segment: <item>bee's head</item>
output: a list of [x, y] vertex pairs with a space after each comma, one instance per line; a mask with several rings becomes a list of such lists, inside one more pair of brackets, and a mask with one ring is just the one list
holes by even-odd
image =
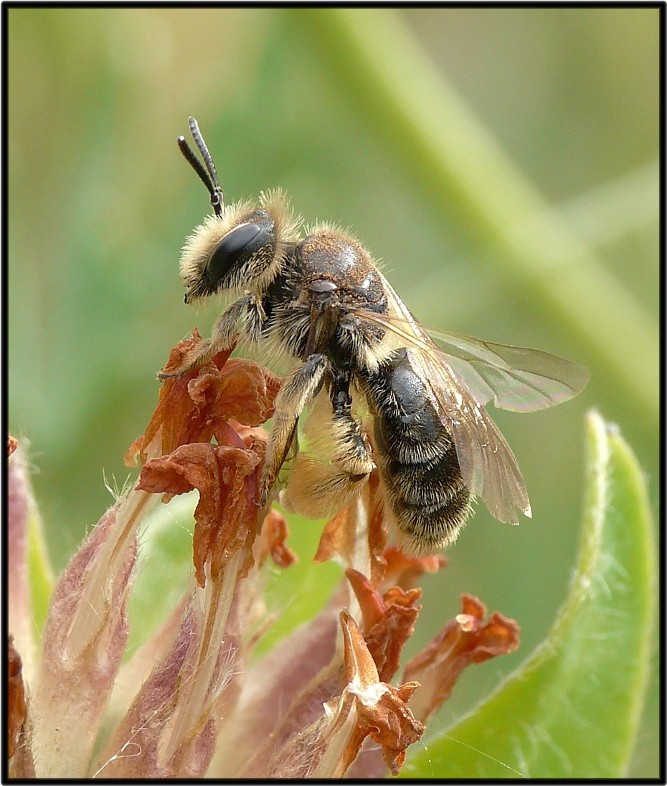
[[183, 137], [179, 137], [178, 143], [182, 153], [197, 173], [209, 192], [214, 215], [207, 217], [186, 241], [181, 253], [180, 272], [186, 287], [185, 303], [207, 296], [222, 290], [243, 288], [260, 293], [269, 285], [279, 271], [288, 246], [295, 243], [298, 223], [292, 216], [283, 193], [276, 191], [261, 195], [258, 203], [248, 202], [225, 205], [214, 162], [202, 137], [195, 119], [191, 117], [189, 121], [191, 133], [204, 162], [200, 162]]

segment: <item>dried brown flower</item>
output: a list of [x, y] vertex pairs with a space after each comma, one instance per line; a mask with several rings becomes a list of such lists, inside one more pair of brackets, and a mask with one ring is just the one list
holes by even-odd
[[490, 658], [515, 651], [519, 644], [519, 625], [496, 611], [486, 623], [482, 623], [487, 609], [476, 597], [464, 594], [461, 598], [461, 613], [452, 620], [424, 651], [417, 655], [406, 665], [403, 675], [404, 679], [419, 679], [423, 689], [415, 700], [415, 713], [423, 722], [448, 699], [455, 683], [463, 670], [472, 663], [480, 663]]
[[[271, 622], [263, 603], [264, 578], [269, 564], [285, 569], [298, 558], [287, 545], [288, 523], [279, 511], [258, 509], [257, 500], [267, 437], [260, 425], [271, 415], [281, 380], [255, 363], [233, 359], [225, 351], [200, 368], [165, 380], [150, 425], [126, 452], [127, 463], [142, 462], [139, 482], [107, 511], [62, 574], [53, 593], [34, 690], [26, 692], [21, 673], [22, 646], [29, 653], [32, 639], [21, 627], [19, 609], [28, 603], [25, 538], [28, 493], [23, 470], [10, 474], [10, 544], [16, 563], [10, 576], [11, 603], [10, 728], [13, 775], [27, 777], [193, 778], [207, 776], [234, 778], [378, 777], [399, 771], [409, 747], [424, 733], [423, 723], [447, 697], [464, 667], [517, 647], [518, 626], [497, 613], [484, 625], [485, 607], [475, 599], [464, 595], [462, 611], [425, 651], [408, 663], [401, 686], [392, 684], [405, 645], [415, 628], [421, 601], [420, 577], [445, 566], [441, 557], [409, 558], [387, 545], [382, 495], [375, 472], [356, 497], [325, 526], [315, 560], [334, 560], [345, 568], [345, 578], [326, 606], [261, 658], [251, 659], [253, 649]], [[193, 577], [176, 609], [121, 668], [128, 633], [126, 602], [141, 564], [139, 526], [160, 496], [165, 502], [194, 488], [199, 493], [193, 538]], [[199, 340], [197, 331], [173, 350], [164, 372], [180, 368], [183, 358]], [[114, 727], [94, 761], [90, 760], [109, 703]]]

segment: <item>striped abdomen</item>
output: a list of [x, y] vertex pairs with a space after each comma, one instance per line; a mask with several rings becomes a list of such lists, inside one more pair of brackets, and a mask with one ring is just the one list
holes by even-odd
[[383, 365], [377, 373], [360, 375], [362, 388], [375, 419], [374, 429], [375, 459], [384, 486], [390, 521], [394, 523], [402, 550], [415, 554], [433, 553], [452, 543], [468, 516], [470, 508], [470, 494], [462, 479], [455, 448], [449, 433], [440, 420], [423, 381], [410, 363], [409, 354], [403, 349], [394, 359]]

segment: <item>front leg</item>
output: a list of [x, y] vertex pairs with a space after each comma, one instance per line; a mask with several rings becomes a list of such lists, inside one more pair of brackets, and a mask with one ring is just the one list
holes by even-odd
[[279, 470], [285, 460], [295, 435], [299, 417], [306, 406], [311, 402], [318, 392], [329, 366], [329, 361], [324, 354], [314, 354], [288, 378], [281, 388], [275, 400], [275, 408], [269, 440], [267, 446], [261, 484], [260, 508], [266, 505]]
[[199, 367], [210, 360], [216, 354], [232, 347], [241, 338], [257, 343], [266, 324], [266, 316], [260, 300], [254, 294], [248, 294], [233, 303], [220, 317], [214, 326], [211, 338], [203, 341], [188, 352], [180, 368], [176, 371], [158, 374], [161, 380], [179, 376]]

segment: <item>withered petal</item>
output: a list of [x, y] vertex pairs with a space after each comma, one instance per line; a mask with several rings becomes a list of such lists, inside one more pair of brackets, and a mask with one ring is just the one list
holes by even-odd
[[415, 588], [405, 591], [398, 587], [392, 587], [383, 596], [386, 610], [382, 620], [367, 632], [366, 637], [367, 644], [377, 665], [381, 680], [385, 681], [391, 680], [398, 670], [403, 648], [414, 632], [415, 623], [421, 608], [418, 604], [421, 599], [422, 592], [420, 588]]
[[[386, 564], [382, 554], [386, 544], [386, 531], [376, 471], [373, 471], [360, 494], [326, 524], [322, 533], [314, 561], [319, 562], [334, 560], [347, 567], [360, 564], [360, 553], [364, 558], [368, 574], [374, 587], [379, 587], [383, 578]], [[360, 541], [359, 533], [365, 533], [365, 537]]]
[[380, 680], [374, 661], [356, 624], [350, 614], [343, 610], [340, 615], [344, 638], [344, 653], [347, 688], [354, 697], [357, 716], [357, 726], [351, 738], [344, 756], [345, 761], [351, 764], [356, 757], [366, 736], [370, 737], [382, 747], [383, 758], [393, 774], [397, 773], [404, 760], [407, 747], [420, 738], [424, 730], [423, 724], [416, 719], [406, 703], [420, 684], [413, 682], [396, 687]]
[[348, 568], [345, 572], [346, 577], [350, 583], [359, 603], [363, 618], [365, 632], [368, 631], [382, 620], [386, 612], [386, 606], [381, 595], [373, 586], [370, 581], [359, 571], [353, 568]]
[[378, 705], [374, 707], [365, 707], [360, 712], [360, 730], [366, 728], [370, 737], [382, 747], [383, 757], [392, 774], [397, 775], [404, 761], [407, 748], [421, 737], [425, 727], [413, 714], [406, 704], [405, 696], [410, 697], [419, 686], [419, 683], [411, 683], [397, 688], [387, 684], [387, 693], [382, 696]]
[[519, 627], [516, 622], [495, 612], [486, 624], [482, 622], [487, 610], [482, 602], [470, 595], [461, 595], [462, 613], [456, 616], [430, 644], [407, 664], [403, 673], [403, 680], [418, 679], [422, 686], [413, 708], [417, 717], [424, 721], [446, 701], [460, 675], [469, 664], [482, 662], [490, 658], [515, 651], [519, 643]]
[[266, 558], [270, 555], [274, 563], [281, 568], [287, 568], [299, 560], [295, 552], [290, 549], [286, 542], [289, 535], [289, 530], [286, 518], [276, 510], [270, 510], [264, 520], [261, 531], [259, 547], [257, 555], [258, 565], [264, 564]]
[[[228, 360], [231, 350], [214, 355], [211, 361], [182, 375], [166, 379], [160, 389], [158, 405], [144, 434], [136, 439], [126, 452], [125, 461], [128, 466], [135, 466], [138, 456], [143, 464], [147, 460], [146, 449], [155, 437], [160, 434], [163, 454], [170, 453], [179, 446], [194, 442], [209, 442], [220, 421], [234, 420], [249, 426], [258, 426], [273, 415], [273, 402], [282, 381], [273, 374], [254, 362], [238, 359]], [[171, 352], [165, 371], [179, 368], [185, 356], [201, 339], [195, 328], [191, 338], [179, 343]]]
[[347, 509], [346, 507], [324, 525], [316, 553], [313, 559], [315, 563], [323, 562], [334, 559], [337, 555], [347, 553], [351, 550], [352, 546], [345, 543], [350, 532], [346, 526], [347, 514]]
[[7, 561], [7, 614], [8, 630], [13, 634], [16, 648], [21, 652], [25, 674], [31, 679], [34, 672], [36, 646], [34, 625], [32, 615], [31, 584], [29, 574], [29, 523], [32, 518], [34, 524], [39, 520], [36, 505], [32, 494], [26, 456], [23, 447], [7, 460], [5, 508], [6, 513]]
[[398, 669], [403, 647], [414, 631], [414, 625], [420, 608], [417, 604], [421, 597], [421, 589], [415, 588], [406, 591], [398, 587], [390, 587], [382, 597], [366, 577], [355, 569], [348, 569], [346, 573], [361, 608], [364, 624], [364, 638], [378, 670], [381, 681], [389, 681]]
[[445, 557], [441, 555], [433, 555], [418, 557], [409, 556], [395, 547], [387, 547], [383, 555], [386, 562], [386, 568], [383, 585], [391, 586], [395, 585], [405, 589], [413, 588], [424, 573], [436, 573], [448, 565]]
[[255, 503], [257, 491], [256, 471], [262, 458], [248, 449], [205, 443], [181, 445], [168, 455], [148, 461], [140, 473], [138, 488], [154, 493], [181, 494], [196, 488], [200, 496], [194, 515], [196, 521], [193, 539], [193, 557], [196, 581], [203, 587], [205, 583], [204, 565], [210, 558], [212, 575], [216, 575], [239, 548], [251, 545], [256, 534], [258, 509]]
[[344, 647], [345, 679], [348, 684], [353, 684], [363, 689], [379, 683], [379, 675], [374, 661], [367, 647], [363, 636], [353, 618], [347, 610], [343, 609], [339, 616], [342, 624]]
[[42, 654], [34, 693], [31, 697], [32, 747], [39, 778], [69, 778], [84, 777], [126, 644], [129, 633], [126, 610], [127, 598], [132, 585], [137, 556], [136, 526], [151, 497], [130, 492], [117, 500], [90, 532], [61, 575], [54, 589], [42, 638]]
[[27, 714], [27, 704], [22, 672], [22, 664], [20, 656], [14, 645], [13, 636], [9, 634], [7, 658], [8, 678], [7, 682], [8, 712], [8, 754], [9, 758], [13, 757], [18, 747]]
[[218, 403], [220, 411], [213, 410], [213, 414], [226, 419], [233, 419], [246, 426], [259, 426], [273, 415], [275, 398], [281, 386], [281, 379], [266, 369], [249, 360], [231, 359], [221, 373]]

